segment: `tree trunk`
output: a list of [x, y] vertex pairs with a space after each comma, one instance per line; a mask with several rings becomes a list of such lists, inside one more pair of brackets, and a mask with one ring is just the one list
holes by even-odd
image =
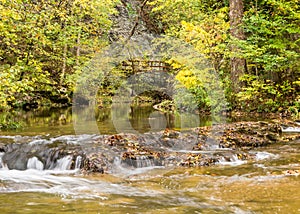
[[77, 35], [77, 42], [76, 57], [76, 65], [78, 68], [79, 64], [80, 50], [80, 40], [81, 32], [79, 31]]
[[[230, 24], [230, 33], [232, 37], [232, 38], [241, 40], [245, 39], [245, 35], [243, 29], [241, 25], [242, 24], [243, 12], [244, 12], [243, 7], [243, 0], [230, 0], [229, 2], [230, 10], [229, 14]], [[241, 58], [239, 55], [240, 50], [239, 49], [236, 45], [232, 45], [231, 47], [231, 51], [233, 55], [231, 59], [231, 79], [232, 89], [233, 93], [237, 93], [240, 91], [241, 85], [240, 80], [239, 82], [240, 77], [244, 74], [246, 66], [246, 62], [245, 59]]]
[[63, 60], [62, 71], [60, 81], [60, 85], [64, 84], [63, 83], [63, 82], [65, 75], [66, 69], [67, 53], [67, 45], [65, 42], [64, 46], [63, 55]]

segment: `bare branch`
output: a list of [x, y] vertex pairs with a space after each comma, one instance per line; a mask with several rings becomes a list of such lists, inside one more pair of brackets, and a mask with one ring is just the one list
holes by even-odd
[[149, 0], [144, 0], [140, 8], [137, 16], [133, 27], [132, 28], [128, 37], [126, 40], [126, 42], [133, 36], [139, 23], [140, 18], [143, 10], [145, 6], [148, 1]]

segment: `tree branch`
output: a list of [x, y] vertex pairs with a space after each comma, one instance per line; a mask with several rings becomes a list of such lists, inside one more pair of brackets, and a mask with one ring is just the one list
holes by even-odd
[[132, 28], [128, 37], [125, 41], [127, 42], [134, 34], [139, 23], [139, 20], [142, 12], [145, 6], [148, 1], [149, 0], [144, 0], [140, 8], [137, 16], [135, 22], [134, 26]]

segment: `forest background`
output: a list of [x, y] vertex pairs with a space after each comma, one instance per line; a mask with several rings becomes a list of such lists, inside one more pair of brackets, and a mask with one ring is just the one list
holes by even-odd
[[[134, 28], [139, 24], [145, 26], [148, 33], [155, 35], [166, 35], [180, 39], [190, 44], [212, 64], [214, 69], [220, 77], [228, 103], [227, 110], [231, 111], [256, 112], [272, 112], [299, 116], [300, 106], [300, 17], [300, 0], [226, 0], [222, 1], [212, 0], [76, 0], [55, 1], [51, 0], [0, 0], [0, 111], [21, 108], [29, 109], [41, 106], [64, 106], [71, 105], [76, 81], [92, 58], [104, 48], [113, 42], [126, 37], [115, 30], [118, 23], [118, 16], [125, 11], [128, 22], [132, 25], [131, 31], [127, 33], [127, 37], [136, 33]], [[177, 72], [177, 78], [194, 96], [200, 109], [209, 110], [212, 104], [207, 97], [207, 90], [194, 78], [194, 74], [184, 65], [180, 64], [174, 59], [165, 59]], [[112, 96], [119, 86], [120, 82], [107, 79], [100, 92]]]

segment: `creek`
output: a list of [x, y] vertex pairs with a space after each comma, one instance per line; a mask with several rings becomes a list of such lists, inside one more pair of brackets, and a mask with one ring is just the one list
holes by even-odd
[[[300, 176], [284, 173], [289, 170], [293, 171], [300, 170], [300, 140], [295, 140], [288, 143], [279, 143], [251, 150], [254, 158], [250, 160], [241, 160], [233, 157], [231, 161], [220, 161], [210, 167], [184, 167], [173, 164], [156, 164], [148, 159], [137, 159], [135, 164], [124, 163], [114, 147], [104, 146], [96, 142], [104, 136], [119, 133], [115, 129], [110, 109], [101, 109], [96, 111], [95, 118], [100, 134], [79, 134], [75, 132], [70, 108], [52, 110], [21, 112], [14, 116], [25, 124], [24, 128], [16, 131], [0, 131], [0, 145], [11, 145], [12, 153], [15, 160], [22, 160], [22, 156], [26, 163], [21, 163], [15, 168], [7, 166], [4, 162], [6, 157], [4, 151], [0, 152], [0, 213], [239, 213], [300, 213]], [[131, 112], [129, 119], [131, 125], [148, 143], [159, 143], [155, 140], [162, 127], [169, 126], [177, 130], [181, 128], [178, 120], [163, 116], [147, 106]], [[81, 159], [81, 153], [71, 154], [51, 159], [47, 159], [49, 163], [41, 161], [35, 156], [26, 156], [19, 155], [32, 153], [47, 156], [46, 151], [56, 146], [70, 150], [80, 148], [86, 151], [101, 151], [110, 157], [111, 167], [104, 173], [83, 173], [80, 169]], [[210, 125], [215, 122], [209, 117], [199, 119], [199, 126]], [[179, 153], [189, 149], [186, 141], [183, 148], [171, 147]], [[207, 153], [216, 153], [215, 149], [202, 152]], [[58, 120], [63, 113], [65, 120]], [[21, 165], [26, 167], [22, 170], [18, 169]], [[228, 123], [233, 119], [225, 119]], [[218, 152], [228, 152], [224, 149]], [[158, 119], [157, 123], [150, 122]], [[160, 145], [163, 150], [168, 149]]]

